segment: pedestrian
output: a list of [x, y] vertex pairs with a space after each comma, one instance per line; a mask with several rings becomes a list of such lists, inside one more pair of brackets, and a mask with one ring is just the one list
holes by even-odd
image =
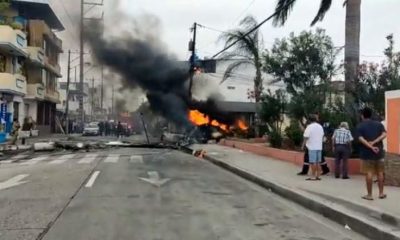
[[311, 168], [313, 178], [308, 178], [305, 180], [321, 180], [320, 176], [320, 172], [319, 168], [322, 156], [322, 148], [323, 144], [324, 132], [323, 128], [317, 121], [317, 116], [313, 114], [309, 118], [310, 124], [306, 128], [303, 135], [304, 139], [303, 144], [303, 148], [307, 147], [309, 157], [309, 161]]
[[99, 127], [99, 132], [100, 136], [103, 136], [104, 132], [104, 127], [105, 129], [104, 122], [102, 121], [100, 121], [98, 125]]
[[122, 137], [123, 133], [123, 127], [121, 123], [122, 122], [118, 122], [116, 131], [117, 133], [117, 137], [120, 138]]
[[[25, 117], [24, 120], [22, 127], [22, 131], [29, 132], [29, 136], [31, 136], [31, 132], [33, 129], [33, 121], [31, 117]], [[22, 139], [22, 144], [25, 145], [26, 141], [26, 137], [25, 135]]]
[[340, 178], [340, 166], [342, 163], [342, 179], [349, 179], [348, 174], [348, 159], [351, 154], [351, 146], [353, 139], [353, 137], [349, 129], [349, 126], [347, 122], [342, 122], [339, 127], [339, 128], [334, 131], [332, 138], [332, 148], [335, 155], [335, 178]]
[[[302, 169], [297, 175], [308, 175], [309, 170], [310, 166], [309, 159], [309, 150], [306, 148], [308, 147], [305, 147], [303, 148], [304, 152], [303, 164]], [[322, 172], [321, 176], [322, 175], [326, 175], [329, 174], [330, 171], [325, 158], [325, 153], [323, 149], [322, 151], [322, 155], [320, 165]], [[318, 123], [319, 121], [319, 116], [318, 114], [314, 114], [314, 115], [317, 119]], [[307, 124], [308, 126], [309, 122], [309, 120]]]
[[11, 144], [14, 145], [16, 144], [18, 139], [19, 131], [21, 127], [19, 122], [18, 119], [14, 119], [12, 127], [12, 131], [11, 133], [12, 137]]
[[107, 120], [105, 123], [105, 135], [108, 136], [110, 135], [110, 124]]
[[373, 200], [372, 190], [373, 180], [373, 176], [377, 175], [378, 179], [379, 193], [379, 198], [382, 199], [386, 198], [387, 196], [384, 192], [384, 159], [385, 153], [383, 149], [383, 141], [386, 137], [386, 132], [385, 128], [382, 123], [377, 121], [371, 120], [372, 114], [372, 110], [369, 108], [364, 108], [361, 115], [362, 121], [357, 127], [358, 140], [360, 141], [360, 157], [362, 161], [362, 171], [366, 176], [366, 181], [367, 195], [361, 197], [366, 200]]

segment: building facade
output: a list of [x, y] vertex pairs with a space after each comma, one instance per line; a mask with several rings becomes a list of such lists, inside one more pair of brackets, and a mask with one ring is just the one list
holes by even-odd
[[62, 42], [54, 33], [55, 30], [59, 31], [65, 29], [53, 11], [50, 7], [48, 2], [44, 0], [13, 0], [7, 9], [0, 11], [0, 87], [1, 109], [1, 122], [4, 131], [9, 133], [12, 120], [17, 119], [21, 124], [25, 117], [32, 117], [41, 133], [47, 133], [54, 132], [55, 128], [56, 104], [59, 103], [59, 93], [57, 89], [57, 79], [61, 77], [61, 69], [59, 65], [59, 54], [62, 53]]

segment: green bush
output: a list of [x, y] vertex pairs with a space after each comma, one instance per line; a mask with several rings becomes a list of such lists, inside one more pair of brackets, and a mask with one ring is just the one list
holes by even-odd
[[292, 140], [295, 146], [299, 146], [302, 144], [303, 138], [303, 132], [301, 128], [300, 129], [300, 125], [297, 121], [293, 120], [292, 120], [290, 124], [285, 130], [286, 137], [287, 137], [291, 140]]
[[274, 129], [270, 132], [269, 137], [269, 141], [272, 147], [277, 148], [281, 148], [282, 146], [283, 138], [281, 132], [278, 130]]

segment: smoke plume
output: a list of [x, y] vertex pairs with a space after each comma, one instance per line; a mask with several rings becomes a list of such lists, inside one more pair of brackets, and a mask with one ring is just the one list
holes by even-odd
[[[123, 87], [131, 89], [140, 88], [144, 91], [150, 104], [152, 110], [159, 113], [163, 116], [179, 125], [188, 128], [192, 126], [187, 117], [187, 113], [189, 109], [197, 109], [214, 119], [227, 124], [232, 124], [234, 120], [231, 115], [225, 114], [218, 110], [212, 100], [202, 102], [189, 99], [188, 88], [189, 70], [185, 64], [180, 64], [175, 57], [167, 52], [165, 45], [161, 43], [156, 32], [158, 27], [148, 28], [140, 23], [144, 21], [133, 20], [133, 33], [120, 36], [108, 37], [104, 37], [102, 33], [103, 26], [96, 22], [90, 23], [86, 37], [87, 42], [90, 44], [93, 54], [97, 61], [106, 65], [112, 71], [120, 75]], [[147, 21], [155, 25], [157, 21], [152, 17]]]

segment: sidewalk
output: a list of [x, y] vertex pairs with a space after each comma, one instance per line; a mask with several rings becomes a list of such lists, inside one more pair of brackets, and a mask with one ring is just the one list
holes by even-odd
[[[392, 187], [386, 187], [385, 190], [388, 195], [388, 199], [382, 200], [377, 199], [377, 186], [374, 184], [374, 193], [375, 201], [366, 201], [360, 197], [365, 194], [366, 190], [363, 176], [351, 176], [350, 180], [336, 179], [331, 176], [325, 176], [322, 181], [310, 182], [304, 180], [307, 177], [295, 175], [299, 171], [299, 167], [293, 164], [254, 154], [233, 148], [210, 144], [208, 145], [194, 145], [190, 148], [194, 150], [201, 149], [207, 150], [206, 156], [215, 163], [258, 183], [287, 198], [312, 209], [326, 216], [331, 215], [332, 220], [348, 225], [357, 231], [365, 234], [367, 230], [374, 231], [377, 235], [372, 239], [400, 239], [400, 188]], [[369, 225], [372, 229], [366, 229]], [[390, 234], [397, 236], [393, 238]], [[384, 236], [387, 232], [390, 235]], [[326, 208], [330, 208], [330, 213]]]

